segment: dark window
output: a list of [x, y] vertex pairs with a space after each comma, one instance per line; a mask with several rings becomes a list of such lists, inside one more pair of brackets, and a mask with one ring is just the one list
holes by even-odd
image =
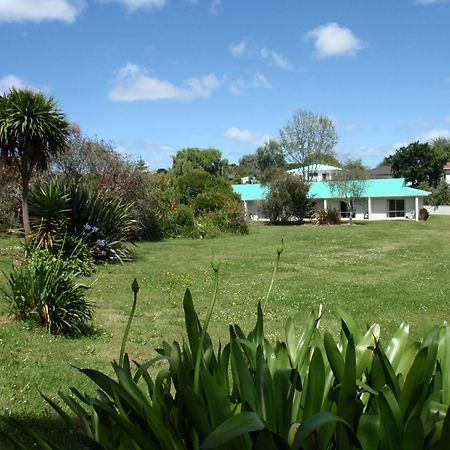
[[388, 200], [388, 217], [392, 218], [399, 217], [405, 217], [405, 203], [404, 199], [390, 199], [392, 200]]
[[[342, 218], [348, 218], [350, 217], [350, 213], [348, 207], [347, 202], [341, 201], [340, 204], [340, 213]], [[352, 218], [355, 218], [355, 212], [353, 212]]]
[[327, 180], [327, 173], [322, 173], [322, 180]]

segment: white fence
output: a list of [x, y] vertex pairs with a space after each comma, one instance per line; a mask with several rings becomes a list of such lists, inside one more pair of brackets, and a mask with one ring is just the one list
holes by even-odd
[[431, 216], [432, 215], [450, 215], [450, 205], [437, 205], [439, 206], [426, 205], [425, 207]]

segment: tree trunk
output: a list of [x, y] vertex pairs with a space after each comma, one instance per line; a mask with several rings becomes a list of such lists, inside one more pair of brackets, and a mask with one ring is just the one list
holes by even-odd
[[22, 215], [23, 224], [24, 232], [26, 237], [31, 234], [31, 229], [29, 219], [28, 201], [29, 187], [29, 178], [23, 176], [25, 174], [22, 174]]
[[353, 225], [353, 202], [349, 202], [348, 204], [349, 218], [349, 225]]

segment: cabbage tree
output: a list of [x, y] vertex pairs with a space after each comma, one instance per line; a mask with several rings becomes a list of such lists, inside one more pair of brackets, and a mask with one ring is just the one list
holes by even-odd
[[41, 171], [47, 168], [50, 157], [55, 156], [66, 149], [68, 133], [68, 123], [65, 115], [57, 106], [53, 98], [46, 97], [44, 94], [26, 89], [18, 89], [12, 88], [9, 92], [0, 97], [0, 155], [7, 164], [15, 164], [18, 168], [21, 178], [23, 227], [26, 235], [30, 234], [31, 230], [29, 222], [28, 205], [29, 186], [32, 175], [35, 170]]

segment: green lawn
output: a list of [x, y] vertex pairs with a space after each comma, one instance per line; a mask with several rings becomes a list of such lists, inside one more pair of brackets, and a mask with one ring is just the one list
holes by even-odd
[[[183, 333], [182, 295], [189, 286], [201, 317], [205, 314], [212, 289], [212, 271], [210, 262], [214, 253], [222, 262], [220, 270], [220, 294], [209, 331], [215, 340], [226, 336], [229, 323], [238, 323], [247, 331], [253, 323], [257, 301], [263, 299], [269, 285], [276, 256], [276, 247], [284, 237], [285, 246], [273, 292], [266, 309], [268, 335], [274, 339], [283, 335], [284, 322], [288, 316], [295, 315], [300, 322], [307, 313], [323, 304], [325, 315], [320, 325], [336, 333], [338, 323], [334, 312], [338, 306], [350, 313], [362, 326], [377, 321], [381, 323], [383, 335], [390, 334], [402, 320], [410, 321], [416, 334], [429, 325], [450, 319], [450, 217], [432, 217], [426, 222], [368, 222], [351, 227], [280, 226], [252, 225], [248, 236], [236, 236], [213, 240], [193, 240], [177, 239], [156, 243], [142, 243], [135, 248], [137, 261], [122, 266], [112, 265], [99, 268], [93, 277], [82, 281], [93, 285], [87, 297], [95, 303], [94, 335], [75, 339], [50, 336], [24, 323], [9, 323], [6, 315], [0, 316], [0, 414], [10, 414], [30, 422], [37, 428], [61, 438], [58, 425], [51, 410], [39, 396], [39, 391], [54, 398], [57, 391], [73, 386], [83, 390], [91, 387], [71, 365], [109, 370], [108, 361], [118, 357], [121, 339], [132, 297], [130, 284], [136, 276], [141, 287], [136, 318], [130, 336], [128, 351], [135, 360], [144, 361], [155, 355], [154, 349], [163, 340], [180, 339]], [[20, 254], [18, 239], [0, 238], [0, 269], [6, 270]]]

